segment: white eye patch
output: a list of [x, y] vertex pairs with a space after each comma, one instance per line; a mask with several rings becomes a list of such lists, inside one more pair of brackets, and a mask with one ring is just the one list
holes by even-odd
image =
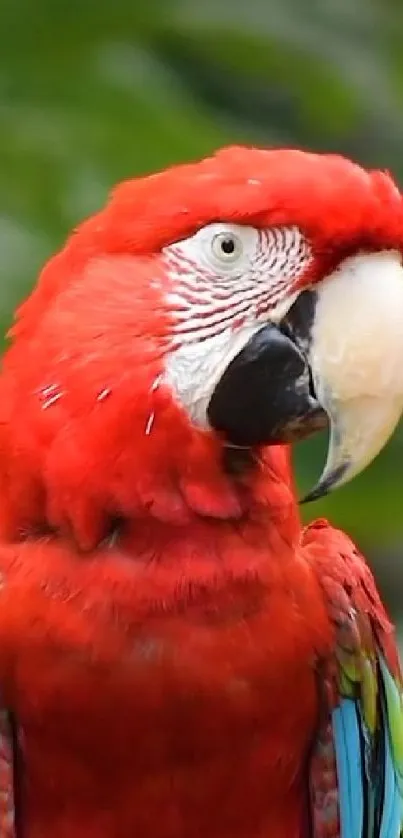
[[198, 422], [204, 425], [207, 405], [215, 385], [226, 367], [254, 333], [269, 319], [276, 319], [276, 310], [283, 312], [296, 299], [292, 289], [296, 280], [302, 276], [312, 261], [311, 247], [298, 227], [258, 228], [251, 226], [217, 222], [205, 226], [189, 237], [164, 248], [162, 255], [163, 264], [171, 281], [171, 289], [166, 298], [173, 317], [172, 349], [167, 360], [167, 378], [176, 396]]

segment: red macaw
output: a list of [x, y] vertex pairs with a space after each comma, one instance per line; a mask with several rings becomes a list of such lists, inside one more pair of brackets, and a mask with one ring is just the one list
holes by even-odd
[[105, 208], [82, 224], [43, 271], [36, 289], [18, 312], [0, 377], [0, 693], [0, 838], [356, 838], [398, 838], [402, 823], [403, 775], [402, 681], [393, 631], [366, 563], [348, 537], [321, 520], [302, 529], [289, 458], [289, 443], [331, 423], [328, 462], [313, 498], [348, 480], [377, 455], [403, 411], [403, 200], [389, 175], [366, 171], [341, 157], [282, 150], [228, 148], [210, 158], [120, 185]]

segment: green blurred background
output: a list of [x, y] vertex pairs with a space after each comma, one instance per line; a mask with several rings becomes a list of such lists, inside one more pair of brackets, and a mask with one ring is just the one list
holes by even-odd
[[[102, 204], [110, 187], [118, 180], [206, 154], [224, 143], [284, 144], [319, 150], [340, 151], [367, 165], [389, 168], [403, 186], [403, 0], [195, 0], [0, 0], [0, 327], [3, 334], [15, 304], [33, 284], [39, 267], [77, 222]], [[403, 577], [403, 428], [366, 473], [328, 499], [304, 509], [306, 518], [323, 514], [349, 531], [371, 558], [386, 598], [398, 615]], [[312, 485], [324, 460], [325, 439], [302, 445], [296, 455], [300, 491]]]

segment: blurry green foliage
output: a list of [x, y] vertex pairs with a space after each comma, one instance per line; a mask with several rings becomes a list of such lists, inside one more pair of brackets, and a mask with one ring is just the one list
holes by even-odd
[[[31, 286], [41, 264], [79, 220], [102, 204], [111, 185], [121, 179], [205, 154], [226, 143], [286, 144], [321, 150], [339, 150], [370, 166], [387, 167], [403, 182], [403, 5], [400, 0], [244, 0], [120, 0], [108, 3], [83, 0], [2, 0], [0, 36], [0, 326], [3, 333], [16, 303]], [[375, 544], [391, 551], [403, 538], [402, 493], [403, 432], [399, 432], [377, 462], [350, 486], [303, 513], [327, 515], [352, 533], [365, 548]], [[301, 489], [313, 484], [324, 455], [324, 444], [316, 439], [296, 452]]]

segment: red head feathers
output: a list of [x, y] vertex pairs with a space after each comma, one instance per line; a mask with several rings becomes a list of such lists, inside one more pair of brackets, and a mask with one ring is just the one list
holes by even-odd
[[[244, 474], [238, 479], [224, 470], [222, 444], [202, 417], [219, 375], [273, 311], [302, 287], [320, 279], [344, 258], [364, 248], [369, 251], [403, 247], [403, 215], [400, 194], [387, 174], [366, 171], [341, 157], [310, 154], [298, 151], [227, 148], [208, 159], [119, 185], [105, 208], [78, 228], [61, 252], [48, 262], [31, 297], [20, 309], [0, 382], [1, 423], [0, 438], [3, 531], [13, 536], [22, 528], [69, 527], [82, 547], [91, 547], [107, 534], [110, 521], [117, 517], [148, 516], [180, 523], [193, 513], [225, 518], [241, 515], [249, 496], [251, 478]], [[273, 469], [284, 472], [284, 453], [267, 456]]]

